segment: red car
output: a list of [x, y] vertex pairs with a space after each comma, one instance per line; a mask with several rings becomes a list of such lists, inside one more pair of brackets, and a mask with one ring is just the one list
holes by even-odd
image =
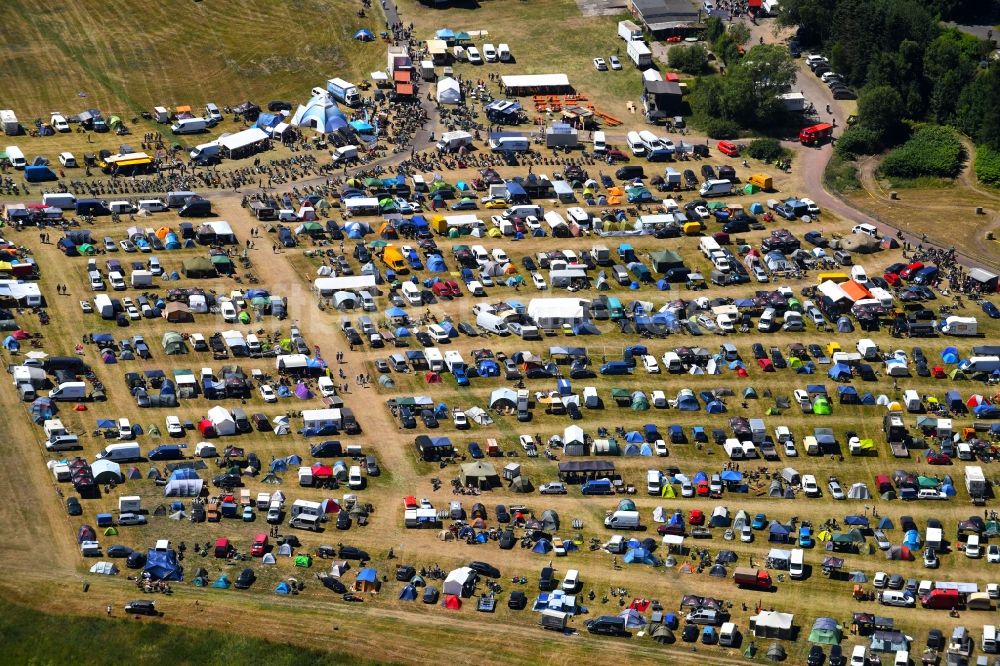
[[739, 149], [736, 144], [728, 141], [719, 141], [717, 145], [717, 149], [724, 154], [730, 157], [738, 157], [740, 154]]
[[688, 521], [690, 525], [694, 526], [703, 525], [705, 521], [705, 517], [704, 513], [700, 510], [696, 509], [692, 509], [689, 514]]
[[250, 549], [251, 556], [258, 557], [262, 557], [266, 551], [268, 543], [268, 535], [265, 533], [260, 533], [255, 536]]
[[904, 279], [908, 280], [918, 271], [925, 267], [922, 262], [913, 262], [905, 268], [899, 272], [899, 276]]
[[450, 300], [452, 297], [451, 289], [443, 282], [437, 282], [432, 285], [432, 293], [439, 298]]
[[455, 280], [446, 280], [444, 283], [450, 291], [450, 295], [454, 298], [460, 297], [463, 294], [458, 284]]
[[895, 287], [901, 285], [901, 280], [899, 275], [895, 273], [885, 273], [882, 278], [891, 286]]
[[609, 163], [616, 162], [627, 162], [631, 159], [625, 153], [618, 149], [608, 149], [605, 154], [606, 158]]
[[949, 455], [943, 453], [929, 452], [927, 455], [927, 463], [931, 465], [951, 465], [951, 460]]

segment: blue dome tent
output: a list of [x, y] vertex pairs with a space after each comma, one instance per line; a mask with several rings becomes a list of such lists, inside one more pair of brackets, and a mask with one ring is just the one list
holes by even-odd
[[354, 39], [360, 41], [367, 42], [374, 41], [375, 38], [373, 33], [369, 30], [364, 28], [357, 31], [354, 35]]

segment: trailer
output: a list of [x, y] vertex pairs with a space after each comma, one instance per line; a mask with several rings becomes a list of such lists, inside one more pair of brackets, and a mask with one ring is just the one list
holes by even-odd
[[628, 56], [633, 62], [638, 69], [646, 69], [652, 67], [652, 53], [645, 41], [637, 40], [628, 41], [626, 50]]
[[2, 123], [4, 134], [10, 136], [14, 136], [20, 134], [20, 124], [13, 110], [0, 110], [0, 123]]
[[977, 505], [985, 504], [987, 490], [987, 482], [981, 466], [965, 466], [965, 481], [967, 490], [973, 503]]

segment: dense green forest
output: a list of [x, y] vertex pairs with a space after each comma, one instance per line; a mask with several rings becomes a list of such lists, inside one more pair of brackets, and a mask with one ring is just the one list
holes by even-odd
[[798, 40], [802, 50], [818, 50], [828, 56], [832, 68], [859, 89], [858, 112], [859, 122], [844, 132], [838, 149], [846, 155], [876, 152], [904, 141], [909, 133], [908, 120], [953, 125], [979, 143], [1000, 151], [1000, 70], [1000, 61], [992, 59], [993, 43], [941, 25], [941, 20], [966, 20], [976, 22], [995, 15], [999, 0], [782, 0], [781, 22], [798, 27]]

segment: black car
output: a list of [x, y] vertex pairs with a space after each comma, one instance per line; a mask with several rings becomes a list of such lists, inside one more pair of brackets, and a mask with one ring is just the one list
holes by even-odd
[[684, 627], [681, 638], [686, 642], [696, 642], [699, 636], [700, 631], [697, 625], [689, 624]]
[[807, 666], [821, 666], [825, 658], [825, 655], [822, 649], [819, 645], [813, 645], [810, 649], [807, 658]]
[[500, 523], [507, 523], [511, 521], [511, 516], [508, 511], [505, 505], [500, 504], [495, 506], [495, 510], [496, 520]]
[[365, 471], [368, 476], [379, 476], [382, 472], [374, 455], [367, 455], [364, 460], [365, 466]]
[[470, 324], [463, 321], [458, 323], [458, 330], [465, 335], [470, 337], [474, 337], [478, 336], [478, 333], [474, 327]]
[[484, 577], [497, 579], [501, 577], [500, 571], [495, 567], [487, 563], [480, 561], [473, 561], [468, 564], [468, 567]]
[[336, 529], [341, 530], [348, 530], [351, 528], [352, 522], [350, 515], [347, 511], [340, 511], [337, 516], [336, 525]]
[[714, 168], [710, 165], [706, 164], [701, 166], [701, 173], [705, 180], [712, 180], [717, 179], [717, 175]]
[[124, 605], [124, 611], [128, 614], [154, 616], [159, 616], [163, 614], [156, 609], [155, 601], [142, 599], [144, 600], [135, 600], [128, 602]]
[[241, 477], [239, 474], [231, 473], [226, 473], [228, 474], [218, 475], [213, 480], [213, 485], [222, 488], [228, 488], [239, 487], [243, 485]]
[[609, 616], [601, 616], [597, 618], [585, 621], [585, 625], [590, 633], [614, 636], [623, 636], [627, 635], [625, 623], [625, 619], [618, 616], [611, 615]]
[[927, 648], [938, 649], [944, 649], [944, 637], [942, 632], [937, 629], [931, 629], [928, 633], [926, 644]]
[[120, 544], [116, 544], [109, 547], [106, 552], [106, 556], [110, 558], [128, 558], [134, 551], [130, 548]]
[[289, 111], [292, 109], [292, 105], [290, 102], [279, 100], [273, 100], [268, 103], [267, 107], [269, 112], [276, 113], [282, 111]]
[[66, 506], [68, 515], [73, 516], [77, 516], [82, 514], [82, 507], [78, 498], [71, 496], [66, 501]]
[[396, 580], [400, 582], [410, 582], [416, 574], [416, 570], [413, 566], [405, 565], [400, 565], [397, 569], [396, 576]]
[[413, 415], [412, 412], [408, 406], [403, 406], [399, 408], [399, 417], [403, 428], [408, 429], [412, 429], [416, 427], [416, 420]]
[[233, 585], [238, 589], [246, 589], [250, 588], [257, 578], [251, 568], [245, 568], [239, 575]]
[[511, 592], [508, 601], [508, 608], [515, 610], [521, 610], [525, 608], [527, 603], [527, 598], [523, 591], [516, 590]]
[[685, 183], [687, 187], [692, 189], [698, 186], [698, 180], [696, 175], [693, 170], [689, 169], [685, 169], [683, 172], [683, 176]]
[[816, 344], [809, 344], [808, 347], [809, 354], [814, 358], [818, 359], [826, 355], [820, 346]]
[[430, 336], [424, 331], [417, 332], [414, 336], [417, 340], [424, 348], [428, 348], [434, 346], [434, 343]]
[[311, 447], [310, 452], [313, 457], [333, 457], [343, 455], [343, 448], [339, 440], [327, 440]]
[[522, 257], [522, 263], [525, 269], [529, 271], [534, 271], [538, 269], [533, 259], [529, 256]]
[[438, 428], [438, 422], [432, 410], [428, 409], [423, 409], [420, 414], [420, 417], [424, 425], [428, 428]]
[[146, 563], [146, 556], [143, 552], [135, 551], [126, 557], [126, 567], [130, 569], [139, 569], [144, 567]]
[[829, 666], [844, 666], [846, 661], [843, 655], [841, 646], [838, 644], [830, 645], [830, 653], [828, 662]]
[[371, 558], [367, 552], [357, 547], [340, 545], [338, 549], [338, 555], [339, 559], [352, 560], [369, 561]]
[[752, 351], [754, 359], [763, 359], [767, 358], [767, 354], [762, 344], [758, 343], [754, 343], [752, 346]]
[[853, 100], [857, 99], [857, 93], [852, 89], [845, 87], [837, 87], [832, 90], [834, 100]]

